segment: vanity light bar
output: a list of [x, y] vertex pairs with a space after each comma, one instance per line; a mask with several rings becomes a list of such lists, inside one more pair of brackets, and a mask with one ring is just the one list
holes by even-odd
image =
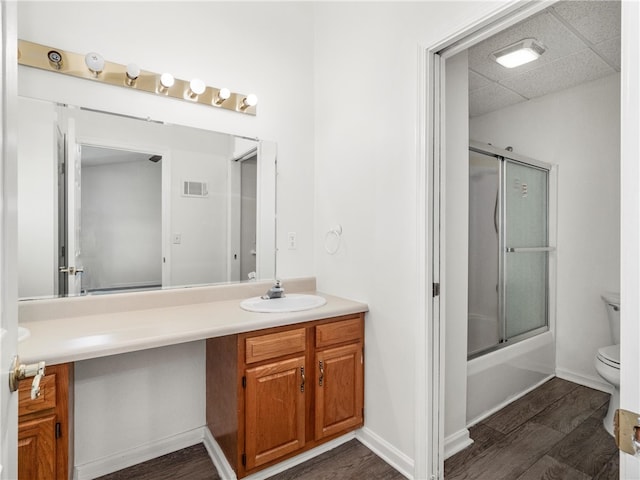
[[[23, 40], [18, 40], [18, 64], [96, 81], [125, 88], [137, 90], [157, 95], [234, 111], [255, 116], [257, 112], [256, 108], [257, 96], [250, 94], [248, 95], [232, 92], [225, 88], [207, 87], [201, 80], [196, 79], [189, 81], [174, 78], [169, 74], [162, 74], [141, 70], [134, 64], [125, 65], [104, 61], [100, 55], [92, 52], [85, 55], [70, 52]], [[173, 83], [165, 81], [169, 77], [173, 79]]]

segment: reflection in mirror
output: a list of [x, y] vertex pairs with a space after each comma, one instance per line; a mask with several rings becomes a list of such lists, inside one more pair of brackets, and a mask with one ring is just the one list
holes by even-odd
[[22, 300], [58, 296], [95, 294], [234, 282], [275, 277], [275, 144], [221, 133], [115, 115], [20, 97], [18, 195], [19, 295]]

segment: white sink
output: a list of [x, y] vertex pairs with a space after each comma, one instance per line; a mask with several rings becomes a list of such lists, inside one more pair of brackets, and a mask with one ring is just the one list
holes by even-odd
[[18, 327], [18, 342], [20, 342], [26, 339], [30, 336], [30, 332], [27, 328], [19, 326]]
[[240, 304], [241, 309], [253, 312], [272, 313], [280, 313], [302, 311], [316, 308], [326, 304], [326, 299], [320, 296], [305, 294], [286, 294], [284, 298], [265, 299], [258, 297], [254, 297], [243, 300]]

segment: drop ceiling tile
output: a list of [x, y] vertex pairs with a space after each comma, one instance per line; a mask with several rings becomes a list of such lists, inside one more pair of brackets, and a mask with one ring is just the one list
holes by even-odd
[[605, 56], [608, 61], [612, 63], [619, 71], [621, 68], [621, 39], [622, 38], [619, 37], [600, 43], [595, 46], [599, 53]]
[[469, 116], [474, 117], [512, 105], [526, 100], [526, 99], [508, 89], [496, 84], [492, 84], [469, 93]]
[[[489, 38], [469, 49], [469, 67], [481, 74], [493, 80], [501, 80], [520, 75], [525, 72], [538, 68], [542, 65], [553, 62], [558, 59], [575, 53], [588, 47], [575, 34], [568, 29], [553, 15], [547, 11], [543, 12]], [[490, 56], [493, 52], [525, 38], [535, 38], [544, 44], [547, 50], [537, 61], [512, 69], [508, 69], [496, 63]]]
[[470, 69], [469, 72], [469, 92], [474, 91], [492, 84], [492, 82], [488, 80], [484, 77]]
[[596, 44], [620, 36], [621, 1], [615, 0], [604, 1], [598, 0], [587, 1], [581, 0], [579, 1], [566, 1], [557, 3], [551, 7], [554, 11], [569, 23], [592, 44]]
[[528, 98], [534, 98], [565, 89], [615, 73], [614, 70], [591, 50], [584, 50], [573, 55], [545, 65], [521, 75], [504, 80], [502, 84]]

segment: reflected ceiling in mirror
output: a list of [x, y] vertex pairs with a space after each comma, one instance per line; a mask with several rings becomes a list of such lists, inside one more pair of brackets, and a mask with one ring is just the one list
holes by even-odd
[[192, 128], [53, 104], [20, 96], [18, 152], [18, 194], [19, 296], [22, 300], [60, 296], [100, 294], [236, 282], [275, 278], [275, 189], [276, 147], [274, 143]]

